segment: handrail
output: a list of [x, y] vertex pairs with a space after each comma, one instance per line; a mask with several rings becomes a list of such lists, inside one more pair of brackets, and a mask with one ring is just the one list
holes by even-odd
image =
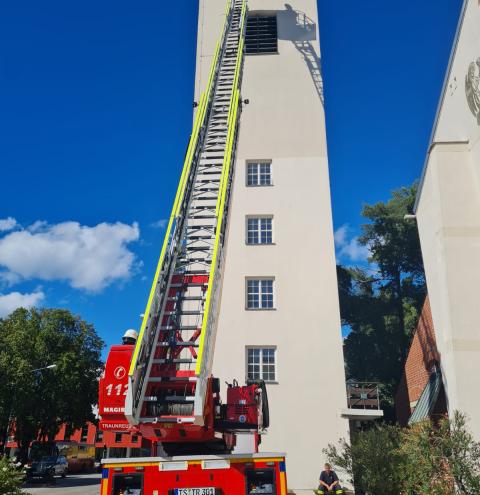
[[376, 409], [380, 410], [380, 402], [379, 383], [375, 382], [358, 382], [350, 380], [346, 382], [347, 402], [349, 408], [358, 409]]

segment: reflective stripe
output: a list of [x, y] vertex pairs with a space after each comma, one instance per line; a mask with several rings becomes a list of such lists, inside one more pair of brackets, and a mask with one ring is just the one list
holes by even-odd
[[108, 479], [102, 479], [101, 482], [101, 495], [108, 495]]
[[280, 495], [287, 495], [286, 475], [285, 472], [286, 471], [280, 471], [279, 476], [280, 474]]

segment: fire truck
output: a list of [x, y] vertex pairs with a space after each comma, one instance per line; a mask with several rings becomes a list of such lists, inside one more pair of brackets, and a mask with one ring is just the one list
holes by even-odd
[[101, 495], [221, 495], [258, 494], [285, 495], [287, 491], [284, 454], [259, 453], [259, 445], [269, 423], [268, 399], [265, 384], [260, 381], [239, 385], [235, 380], [228, 384], [225, 403], [220, 399], [220, 380], [211, 375], [220, 303], [231, 192], [242, 104], [240, 92], [243, 72], [245, 29], [247, 6], [245, 0], [228, 0], [224, 22], [205, 89], [195, 107], [195, 118], [178, 187], [138, 338], [134, 344], [113, 346], [109, 352], [99, 390], [100, 428], [104, 431], [138, 433], [150, 442], [151, 456], [141, 458], [103, 459]]

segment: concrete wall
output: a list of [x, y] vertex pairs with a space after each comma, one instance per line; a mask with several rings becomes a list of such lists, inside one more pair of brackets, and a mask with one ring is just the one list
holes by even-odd
[[[306, 489], [316, 486], [323, 462], [322, 449], [348, 434], [347, 420], [341, 418], [341, 409], [346, 407], [345, 382], [335, 265], [322, 87], [319, 60], [320, 55], [316, 0], [291, 0], [288, 5], [282, 0], [249, 0], [249, 11], [264, 10], [277, 14], [279, 38], [279, 54], [246, 56], [242, 95], [251, 102], [243, 108], [233, 191], [222, 299], [213, 373], [223, 379], [243, 381], [246, 375], [246, 346], [274, 346], [277, 350], [277, 381], [268, 385], [271, 413], [271, 426], [261, 445], [262, 450], [286, 451], [289, 488]], [[224, 0], [200, 0], [198, 51], [196, 81], [196, 97], [204, 85], [225, 5]], [[275, 277], [275, 310], [245, 310], [245, 279], [254, 276]], [[273, 215], [274, 245], [253, 246], [245, 244], [245, 220], [248, 215]], [[273, 185], [266, 187], [246, 187], [246, 162], [262, 159], [272, 160]]]
[[478, 289], [480, 285], [480, 84], [480, 6], [477, 0], [470, 0], [466, 2], [446, 81], [417, 203], [416, 211], [438, 349], [441, 355], [442, 370], [450, 414], [456, 409], [465, 412], [470, 418], [470, 424], [477, 438], [480, 439], [480, 397], [476, 392], [476, 379], [480, 374], [480, 338]]

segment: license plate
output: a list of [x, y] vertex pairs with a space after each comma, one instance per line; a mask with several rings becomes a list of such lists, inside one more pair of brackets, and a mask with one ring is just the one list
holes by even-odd
[[174, 490], [174, 495], [215, 495], [215, 488], [213, 487], [201, 487], [199, 488], [178, 488]]

